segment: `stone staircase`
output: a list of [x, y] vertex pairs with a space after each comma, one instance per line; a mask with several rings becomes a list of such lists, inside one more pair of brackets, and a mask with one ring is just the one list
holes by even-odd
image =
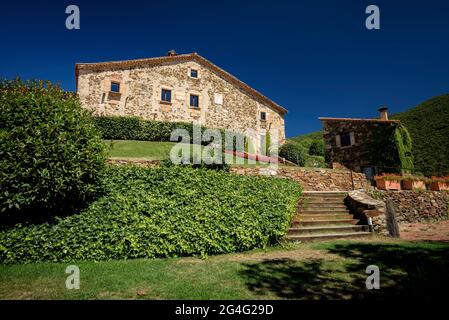
[[344, 199], [348, 194], [345, 192], [303, 192], [303, 201], [288, 231], [287, 241], [306, 241], [345, 238], [354, 238], [367, 237], [371, 236], [367, 225], [357, 225], [359, 220], [354, 219], [345, 205]]

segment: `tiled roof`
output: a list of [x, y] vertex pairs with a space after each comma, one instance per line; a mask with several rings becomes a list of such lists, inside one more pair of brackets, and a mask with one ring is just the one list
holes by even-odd
[[163, 64], [176, 63], [181, 62], [194, 61], [218, 74], [222, 78], [233, 84], [244, 92], [256, 99], [270, 106], [282, 114], [286, 114], [287, 110], [270, 99], [249, 86], [232, 75], [196, 53], [192, 53], [190, 54], [183, 54], [177, 55], [142, 59], [93, 63], [77, 63], [75, 66], [76, 81], [78, 81], [79, 70], [83, 70], [96, 72], [101, 71], [123, 70], [135, 68], [153, 66]]
[[350, 118], [341, 118], [323, 117], [319, 117], [319, 120], [322, 121], [342, 121], [367, 122], [371, 122], [390, 123], [400, 123], [400, 120], [390, 120], [374, 119], [370, 119]]

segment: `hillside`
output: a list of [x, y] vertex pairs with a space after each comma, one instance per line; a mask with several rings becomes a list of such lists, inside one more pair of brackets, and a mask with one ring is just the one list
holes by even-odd
[[404, 112], [395, 114], [390, 117], [393, 119], [399, 119], [408, 129], [413, 142], [413, 151], [415, 168], [416, 172], [420, 172], [427, 176], [436, 175], [449, 175], [449, 94], [432, 98], [409, 110]]
[[300, 143], [304, 142], [308, 142], [310, 143], [313, 141], [318, 140], [322, 140], [323, 138], [322, 131], [317, 131], [315, 132], [314, 132], [297, 136], [289, 138], [288, 139], [288, 140]]

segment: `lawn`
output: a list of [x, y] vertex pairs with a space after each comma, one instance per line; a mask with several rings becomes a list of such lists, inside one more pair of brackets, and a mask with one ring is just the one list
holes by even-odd
[[[214, 256], [204, 260], [196, 258], [143, 259], [102, 262], [79, 262], [81, 290], [65, 290], [65, 269], [68, 264], [50, 263], [0, 266], [0, 299], [7, 299], [352, 299], [375, 298], [387, 299], [421, 297], [429, 299], [441, 297], [441, 292], [449, 286], [449, 243], [406, 242], [376, 238], [365, 241], [340, 241], [299, 244], [253, 251], [241, 254]], [[365, 270], [368, 265], [377, 265], [380, 269], [380, 290], [366, 290], [365, 285], [366, 276]]]
[[[114, 158], [119, 158], [123, 159], [130, 158], [135, 158], [149, 160], [162, 160], [170, 158], [170, 149], [178, 143], [172, 142], [160, 142], [148, 141], [126, 140], [104, 140], [109, 149], [109, 157]], [[248, 164], [248, 159], [244, 159], [242, 164], [234, 164], [232, 165], [248, 167], [255, 166], [259, 167], [268, 166], [269, 164], [257, 161], [254, 164], [252, 160]], [[231, 161], [233, 155], [225, 154], [226, 161]], [[198, 153], [197, 149], [191, 148], [191, 153]], [[202, 146], [201, 148], [202, 152], [204, 150]]]
[[109, 154], [110, 157], [121, 158], [143, 158], [151, 160], [161, 160], [169, 158], [171, 148], [177, 143], [171, 142], [161, 142], [145, 141], [123, 140], [105, 140], [105, 143], [110, 147]]

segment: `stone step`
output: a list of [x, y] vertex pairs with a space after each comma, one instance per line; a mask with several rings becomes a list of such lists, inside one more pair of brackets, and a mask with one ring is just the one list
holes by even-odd
[[314, 211], [312, 212], [319, 211], [333, 212], [337, 211], [341, 212], [342, 211], [347, 211], [347, 209], [346, 207], [342, 208], [323, 208], [317, 207], [319, 208], [313, 207], [303, 207], [305, 208], [300, 208], [301, 211]]
[[299, 214], [349, 214], [349, 211], [340, 209], [341, 210], [325, 210], [323, 209], [319, 210], [301, 209], [296, 212]]
[[303, 235], [287, 236], [286, 240], [290, 242], [299, 241], [316, 241], [325, 240], [338, 239], [359, 238], [372, 237], [372, 233], [370, 232], [352, 232], [348, 233], [344, 233], [322, 234]]
[[321, 202], [338, 203], [344, 203], [344, 201], [346, 197], [316, 197], [312, 198], [304, 197], [300, 199], [302, 199], [302, 202], [307, 203]]
[[333, 220], [340, 219], [352, 219], [353, 217], [352, 215], [348, 214], [343, 214], [339, 213], [335, 214], [336, 213], [330, 213], [320, 214], [314, 213], [310, 214], [306, 213], [300, 213], [295, 216], [294, 221], [305, 221], [329, 219]]
[[336, 208], [345, 210], [347, 207], [342, 203], [334, 203], [336, 204], [328, 203], [308, 203], [301, 206], [305, 209], [308, 208], [313, 208], [328, 209], [328, 208], [332, 209], [336, 209]]
[[348, 224], [350, 225], [336, 226], [317, 226], [310, 227], [312, 226], [293, 228], [289, 228], [288, 235], [298, 235], [321, 234], [345, 233], [357, 232], [368, 231], [368, 226], [360, 225], [354, 225]]
[[356, 219], [318, 219], [316, 220], [303, 220], [293, 221], [292, 226], [293, 227], [311, 227], [326, 226], [355, 225], [360, 221]]
[[340, 196], [344, 195], [347, 196], [349, 192], [345, 191], [304, 191], [303, 194], [305, 196], [324, 196], [322, 195], [329, 196]]
[[341, 205], [345, 205], [345, 202], [343, 201], [307, 201], [303, 202], [299, 202], [304, 206], [328, 206]]

